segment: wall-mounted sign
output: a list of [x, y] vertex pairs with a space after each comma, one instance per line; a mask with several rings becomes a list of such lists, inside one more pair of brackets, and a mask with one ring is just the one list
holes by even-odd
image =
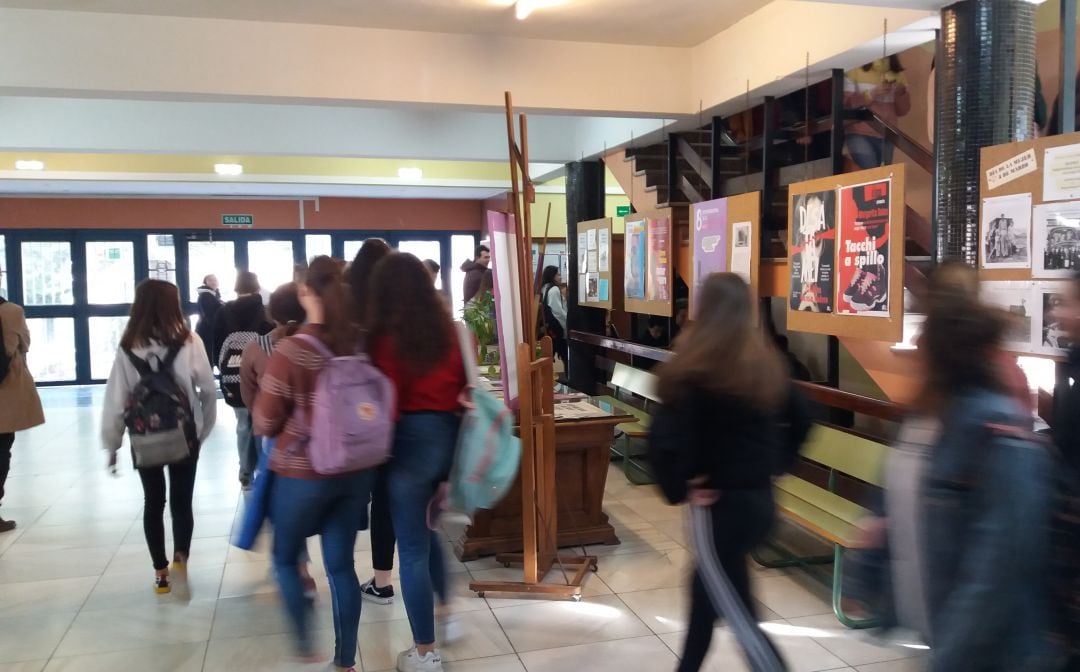
[[630, 214], [631, 209], [629, 205], [620, 205], [616, 207], [616, 216], [620, 217], [624, 217]]
[[223, 214], [221, 217], [222, 226], [229, 227], [244, 227], [249, 228], [253, 227], [253, 215], [247, 214]]

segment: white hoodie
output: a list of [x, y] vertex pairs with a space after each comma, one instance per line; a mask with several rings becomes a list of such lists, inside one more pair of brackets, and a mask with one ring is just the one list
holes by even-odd
[[[215, 382], [202, 340], [196, 333], [192, 332], [191, 338], [179, 351], [173, 367], [174, 378], [183, 390], [187, 392], [192, 403], [200, 444], [204, 441], [216, 423], [217, 392]], [[125, 430], [124, 413], [130, 393], [139, 380], [139, 374], [122, 349], [118, 349], [106, 388], [102, 419], [102, 438], [105, 449], [115, 452], [121, 447]], [[145, 361], [148, 357], [152, 367], [157, 368], [157, 360], [163, 360], [168, 352], [166, 347], [155, 341], [149, 346], [135, 348], [132, 353]]]

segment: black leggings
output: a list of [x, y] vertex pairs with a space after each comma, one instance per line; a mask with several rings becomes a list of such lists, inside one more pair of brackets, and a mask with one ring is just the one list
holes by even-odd
[[[772, 525], [774, 512], [772, 493], [768, 490], [733, 490], [722, 493], [720, 501], [711, 508], [712, 528], [712, 540], [720, 565], [756, 627], [757, 623], [755, 604], [751, 594], [747, 554], [765, 539]], [[689, 628], [678, 672], [697, 672], [703, 665], [713, 637], [715, 621], [719, 616], [708, 594], [700, 567], [695, 569], [691, 592], [691, 604]], [[768, 647], [775, 653], [775, 647], [765, 639]]]
[[372, 549], [372, 559], [373, 569], [380, 571], [392, 571], [394, 563], [394, 554], [396, 539], [391, 517], [387, 485], [387, 468], [385, 465], [377, 470], [372, 494], [370, 530]]
[[[166, 501], [165, 467], [138, 469], [144, 492], [144, 511], [143, 520], [144, 532], [155, 570], [167, 569], [169, 562], [165, 545], [165, 533], [163, 519]], [[189, 555], [194, 525], [192, 505], [197, 462], [193, 460], [168, 466], [170, 494], [169, 501], [172, 524], [175, 553]]]
[[15, 437], [15, 433], [0, 433], [0, 501], [3, 501], [5, 483], [9, 472], [11, 460], [11, 452]]

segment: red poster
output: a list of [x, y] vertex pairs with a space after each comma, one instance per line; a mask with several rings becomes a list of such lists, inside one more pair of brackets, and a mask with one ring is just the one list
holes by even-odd
[[647, 258], [648, 270], [646, 288], [646, 299], [652, 301], [670, 301], [671, 290], [668, 284], [670, 226], [668, 219], [647, 219], [647, 225], [648, 253]]
[[887, 180], [840, 188], [837, 286], [837, 314], [883, 317], [889, 317], [889, 284], [890, 193], [891, 181]]

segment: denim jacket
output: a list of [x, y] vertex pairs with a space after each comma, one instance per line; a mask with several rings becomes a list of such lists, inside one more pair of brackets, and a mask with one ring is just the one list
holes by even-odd
[[932, 672], [954, 672], [958, 670], [1015, 672], [1046, 669], [1042, 636], [1049, 625], [1047, 584], [1049, 520], [1052, 498], [1051, 457], [1021, 429], [1030, 424], [1011, 397], [984, 390], [973, 390], [955, 399], [943, 422], [942, 433], [930, 455], [923, 485], [927, 594], [932, 634]]

